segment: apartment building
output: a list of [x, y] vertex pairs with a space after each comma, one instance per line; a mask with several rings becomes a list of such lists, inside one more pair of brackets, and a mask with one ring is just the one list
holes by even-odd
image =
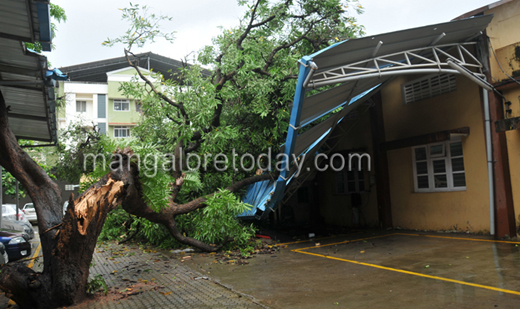
[[[141, 113], [141, 107], [139, 102], [131, 97], [127, 97], [119, 90], [121, 83], [131, 81], [137, 74], [136, 70], [128, 65], [126, 57], [120, 57], [109, 59], [59, 68], [61, 71], [69, 76], [69, 80], [60, 82], [58, 86], [58, 94], [65, 99], [65, 106], [58, 111], [58, 125], [60, 129], [68, 127], [70, 124], [80, 122], [82, 126], [92, 128], [96, 125], [102, 133], [114, 138], [126, 138], [132, 135], [131, 129], [138, 124]], [[184, 65], [179, 61], [149, 52], [136, 54], [134, 59], [138, 61], [141, 71], [148, 75], [152, 71], [161, 73], [167, 78], [176, 78], [175, 72]]]

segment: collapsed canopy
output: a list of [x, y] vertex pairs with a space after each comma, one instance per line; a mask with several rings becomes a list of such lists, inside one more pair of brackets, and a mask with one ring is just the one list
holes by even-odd
[[[281, 152], [287, 155], [279, 177], [276, 181], [267, 181], [250, 186], [244, 200], [255, 207], [241, 216], [248, 217], [254, 215], [259, 218], [265, 217], [270, 210], [274, 209], [283, 197], [287, 186], [293, 181], [297, 171], [293, 159], [308, 161], [318, 152], [335, 127], [345, 116], [370, 97], [380, 86], [395, 75], [412, 74], [445, 73], [460, 74], [450, 62], [469, 70], [482, 74], [482, 65], [472, 52], [474, 45], [493, 17], [492, 15], [482, 16], [361, 38], [343, 41], [301, 59], [299, 76], [291, 114], [286, 143], [281, 147]], [[306, 89], [317, 89], [328, 86], [324, 91], [306, 97]], [[300, 134], [303, 128], [307, 129]]]

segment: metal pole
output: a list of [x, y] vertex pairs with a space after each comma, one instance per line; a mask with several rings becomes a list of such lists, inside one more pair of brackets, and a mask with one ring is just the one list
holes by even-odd
[[16, 182], [16, 220], [19, 220], [19, 183], [17, 179]]
[[491, 129], [490, 110], [489, 103], [488, 90], [483, 88], [484, 113], [485, 121], [486, 147], [487, 156], [488, 174], [489, 200], [490, 222], [490, 234], [495, 236], [495, 211], [494, 198], [493, 161], [492, 153], [491, 134]]

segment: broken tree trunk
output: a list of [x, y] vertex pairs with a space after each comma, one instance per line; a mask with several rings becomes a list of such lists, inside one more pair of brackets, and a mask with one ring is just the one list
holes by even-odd
[[[122, 166], [117, 167], [88, 189], [75, 200], [71, 196], [67, 213], [63, 216], [60, 190], [54, 182], [43, 170], [20, 146], [9, 126], [8, 109], [0, 91], [0, 164], [17, 179], [22, 183], [32, 200], [37, 213], [43, 257], [43, 271], [38, 273], [20, 263], [5, 264], [0, 273], [0, 288], [22, 308], [53, 308], [71, 305], [84, 299], [89, 275], [89, 269], [96, 243], [108, 213], [116, 206], [121, 204], [126, 211], [132, 214], [166, 226], [173, 237], [182, 243], [194, 246], [207, 251], [217, 251], [221, 246], [212, 246], [183, 235], [178, 229], [175, 222], [175, 216], [203, 207], [207, 197], [202, 197], [185, 204], [177, 204], [171, 201], [169, 207], [159, 212], [155, 212], [144, 202], [137, 165], [127, 163], [132, 150], [126, 149], [119, 151], [123, 158]], [[249, 178], [236, 183], [226, 189], [232, 192], [257, 181], [268, 179], [273, 176], [267, 174]]]
[[90, 264], [94, 248], [107, 214], [122, 193], [123, 182], [109, 179], [104, 183], [92, 187], [75, 201], [71, 200], [69, 210], [63, 218], [61, 195], [59, 188], [37, 163], [32, 160], [22, 149], [9, 126], [6, 103], [0, 92], [0, 164], [17, 179], [22, 183], [32, 200], [37, 213], [43, 257], [44, 272], [37, 273], [20, 263], [12, 263], [4, 266], [0, 274], [0, 288], [22, 308], [53, 308], [72, 304], [85, 297]]

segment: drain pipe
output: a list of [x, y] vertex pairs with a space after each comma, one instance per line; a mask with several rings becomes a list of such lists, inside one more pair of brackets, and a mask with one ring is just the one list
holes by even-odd
[[483, 92], [484, 113], [485, 121], [486, 147], [487, 156], [488, 172], [489, 200], [490, 214], [490, 234], [495, 236], [495, 214], [494, 210], [495, 206], [494, 200], [493, 163], [492, 151], [491, 134], [491, 125], [489, 101], [488, 91], [494, 91], [494, 87], [486, 81], [474, 75], [475, 74], [452, 59], [448, 59], [446, 64], [474, 82], [482, 88]]
[[487, 155], [488, 175], [489, 194], [490, 220], [490, 234], [495, 236], [495, 214], [494, 209], [495, 207], [494, 198], [493, 159], [492, 155], [491, 132], [491, 127], [490, 110], [489, 103], [488, 90], [482, 87], [483, 91], [484, 114], [485, 120], [486, 148]]

